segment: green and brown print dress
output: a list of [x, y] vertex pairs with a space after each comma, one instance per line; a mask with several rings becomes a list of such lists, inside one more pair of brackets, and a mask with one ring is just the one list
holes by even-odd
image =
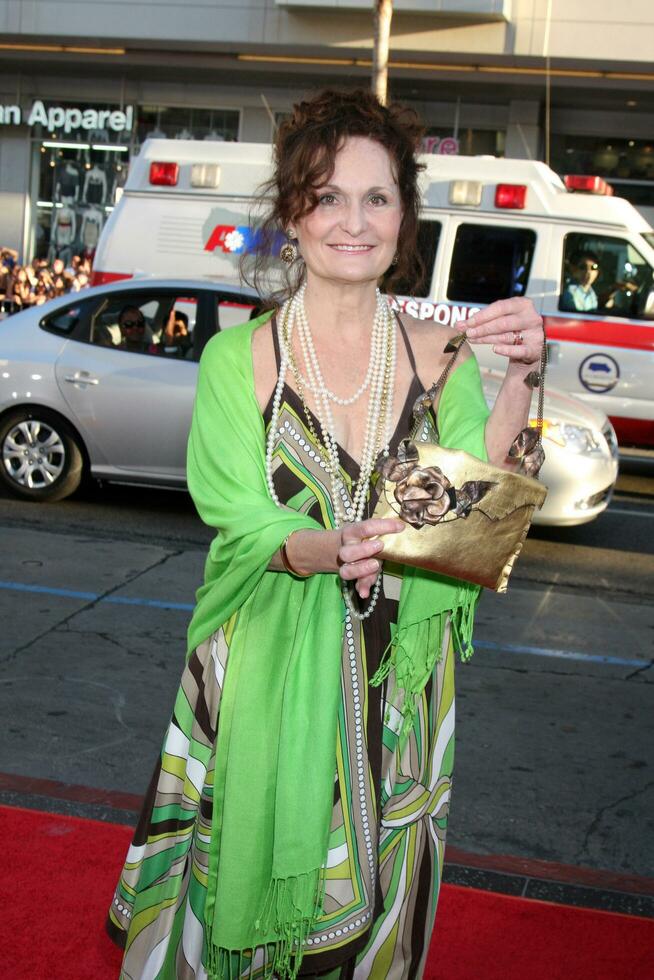
[[[435, 914], [441, 876], [450, 796], [454, 745], [454, 659], [449, 626], [443, 631], [442, 654], [422, 694], [410, 736], [400, 744], [402, 693], [394, 690], [392, 674], [381, 688], [368, 685], [390, 640], [402, 585], [401, 567], [383, 567], [383, 589], [373, 615], [362, 623], [347, 616], [344, 623], [341, 686], [334, 779], [334, 801], [328, 852], [324, 909], [315, 931], [308, 938], [300, 974], [363, 980], [411, 980], [422, 976]], [[187, 662], [164, 744], [109, 912], [109, 934], [126, 948], [120, 980], [206, 980], [203, 921], [211, 831], [215, 742], [219, 727], [221, 691], [232, 637], [239, 628], [238, 613], [193, 653]], [[313, 442], [298, 395], [288, 386], [284, 387], [273, 461], [275, 487], [280, 501], [330, 528], [335, 526], [330, 481], [318, 446]], [[408, 432], [412, 404], [422, 390], [406, 335], [402, 330], [415, 375], [390, 449]], [[344, 483], [349, 496], [358, 474], [355, 462], [340, 449]], [[262, 951], [255, 951], [243, 976], [261, 976]], [[421, 438], [435, 438], [432, 421], [427, 420]], [[371, 486], [370, 513], [376, 500]], [[264, 416], [270, 426], [271, 405]]]

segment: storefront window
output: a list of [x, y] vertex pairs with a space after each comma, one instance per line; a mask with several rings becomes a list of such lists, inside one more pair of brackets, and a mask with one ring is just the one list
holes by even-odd
[[466, 127], [460, 127], [455, 135], [451, 129], [446, 127], [430, 127], [426, 132], [423, 142], [423, 152], [436, 154], [459, 155], [489, 155], [499, 157], [503, 157], [505, 153], [505, 132], [501, 130], [489, 130]]
[[[115, 106], [93, 105], [108, 128], [90, 129], [78, 128], [67, 133], [60, 129], [50, 132], [40, 123], [32, 128], [33, 154], [34, 242], [30, 251], [35, 257], [53, 260], [60, 257], [68, 266], [74, 255], [84, 256], [92, 261], [102, 229], [126, 180], [130, 158], [148, 137], [215, 140], [237, 140], [241, 115], [238, 110], [175, 108], [145, 106], [133, 108], [125, 120], [130, 128], [117, 130], [108, 125], [108, 110], [116, 110]], [[49, 103], [44, 103], [44, 113], [50, 109]]]
[[[73, 255], [82, 255], [92, 260], [102, 228], [114, 204], [117, 188], [122, 186], [126, 177], [132, 136], [131, 129], [107, 128], [88, 129], [79, 127], [68, 133], [59, 129], [48, 132], [42, 124], [36, 124], [32, 131], [33, 145], [35, 205], [34, 211], [36, 220], [34, 254], [51, 262], [59, 257], [69, 266]], [[108, 123], [106, 110], [115, 110], [115, 106], [93, 106], [104, 123]], [[130, 117], [126, 116], [123, 123], [130, 126]], [[45, 102], [46, 111], [51, 107]]]
[[75, 253], [92, 258], [104, 223], [113, 206], [116, 188], [122, 185], [127, 170], [128, 146], [119, 148], [106, 144], [96, 144], [98, 148], [94, 149], [80, 141], [80, 149], [74, 149], [71, 141], [61, 148], [56, 146], [56, 140], [41, 141], [37, 151], [39, 175], [37, 209], [36, 256], [50, 259], [62, 258], [67, 265]]
[[148, 137], [157, 138], [228, 141], [238, 141], [240, 121], [240, 111], [231, 109], [217, 109], [169, 108], [153, 106], [142, 106], [137, 109], [136, 140], [139, 145]]
[[654, 181], [654, 140], [616, 139], [601, 137], [586, 137], [559, 135], [553, 135], [551, 146], [552, 165], [561, 173], [573, 173], [596, 174], [609, 178], [648, 180]]
[[551, 146], [552, 167], [560, 174], [594, 174], [607, 178], [613, 187], [616, 194], [629, 200], [636, 206], [654, 207], [654, 140], [620, 139], [601, 137], [584, 137], [564, 135], [553, 135]]

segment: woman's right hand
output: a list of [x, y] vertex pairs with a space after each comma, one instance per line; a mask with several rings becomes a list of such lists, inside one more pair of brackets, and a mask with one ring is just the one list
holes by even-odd
[[381, 569], [381, 562], [376, 556], [383, 550], [383, 543], [378, 536], [393, 533], [401, 533], [406, 525], [399, 519], [371, 519], [345, 525], [340, 530], [340, 544], [337, 555], [338, 575], [345, 581], [355, 581], [355, 589], [361, 598], [367, 598]]

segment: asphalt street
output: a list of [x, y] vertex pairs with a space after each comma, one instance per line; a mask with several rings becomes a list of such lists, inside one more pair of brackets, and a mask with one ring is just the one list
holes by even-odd
[[[455, 861], [502, 870], [515, 862], [549, 862], [612, 876], [620, 890], [654, 894], [654, 618], [654, 470], [651, 463], [629, 463], [608, 512], [590, 525], [566, 529], [533, 528], [506, 595], [484, 594], [478, 611], [475, 658], [458, 669], [456, 777], [447, 846]], [[0, 748], [0, 801], [61, 809], [107, 819], [132, 819], [153, 767], [181, 671], [190, 610], [212, 531], [201, 524], [186, 494], [144, 488], [88, 486], [71, 499], [54, 505], [36, 506], [3, 497], [0, 506], [3, 565], [0, 586], [0, 704], [6, 732]]]

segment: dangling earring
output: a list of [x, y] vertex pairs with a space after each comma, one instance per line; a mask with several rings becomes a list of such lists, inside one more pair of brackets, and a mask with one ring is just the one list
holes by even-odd
[[396, 266], [398, 262], [399, 256], [397, 250], [391, 262], [391, 266]]
[[292, 242], [288, 241], [280, 248], [280, 258], [285, 264], [290, 266], [295, 260], [298, 254], [296, 246]]
[[295, 239], [295, 234], [294, 229], [289, 228], [287, 232], [289, 240], [280, 248], [280, 257], [283, 262], [289, 266], [294, 262], [297, 257], [298, 251], [296, 246], [290, 239]]

